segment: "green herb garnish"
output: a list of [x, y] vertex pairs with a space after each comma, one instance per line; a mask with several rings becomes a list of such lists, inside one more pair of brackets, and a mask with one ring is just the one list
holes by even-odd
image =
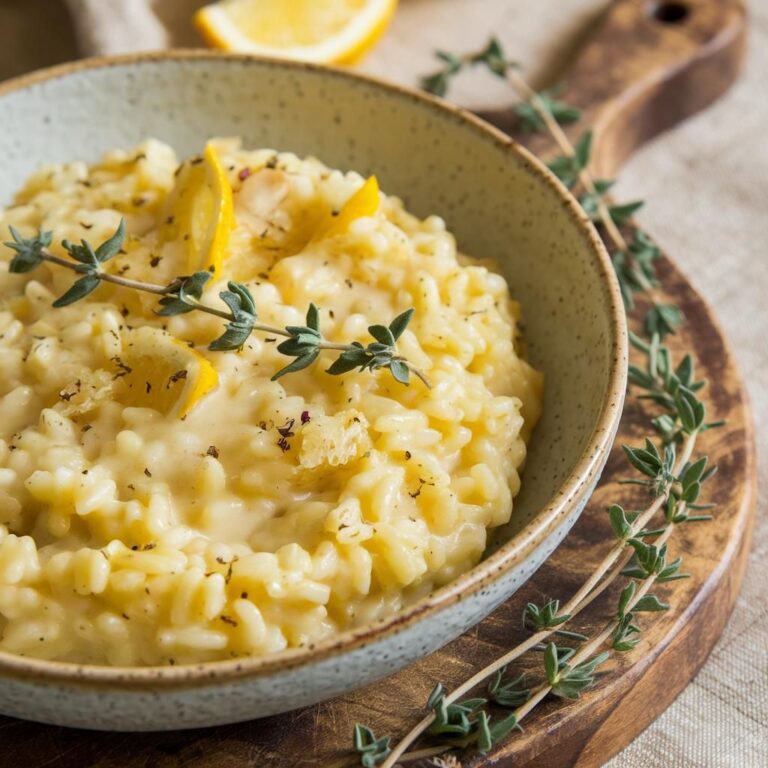
[[125, 223], [122, 219], [114, 234], [95, 248], [84, 239], [78, 245], [65, 240], [61, 243], [70, 260], [53, 255], [47, 250], [53, 239], [53, 233], [40, 231], [35, 237], [25, 238], [13, 227], [9, 227], [13, 241], [4, 244], [16, 252], [10, 262], [9, 269], [11, 273], [28, 273], [45, 262], [71, 270], [81, 275], [64, 294], [54, 301], [53, 306], [64, 307], [87, 297], [104, 281], [129, 289], [160, 295], [158, 315], [171, 316], [196, 311], [208, 313], [226, 321], [225, 331], [207, 347], [214, 351], [240, 350], [252, 333], [256, 331], [287, 338], [277, 347], [278, 351], [294, 360], [275, 374], [272, 380], [310, 366], [324, 350], [341, 353], [326, 371], [334, 376], [357, 369], [361, 371], [387, 369], [398, 383], [408, 385], [412, 373], [429, 388], [428, 377], [397, 353], [396, 343], [413, 317], [414, 310], [410, 309], [396, 317], [388, 326], [372, 325], [368, 330], [374, 340], [366, 345], [356, 342], [341, 344], [328, 341], [321, 334], [319, 309], [311, 303], [306, 316], [306, 325], [277, 328], [260, 323], [254, 299], [246, 284], [229, 281], [227, 290], [219, 294], [227, 310], [211, 306], [201, 301], [206, 283], [211, 279], [211, 272], [203, 271], [177, 278], [166, 286], [133, 280], [103, 271], [102, 265], [121, 251], [126, 235]]

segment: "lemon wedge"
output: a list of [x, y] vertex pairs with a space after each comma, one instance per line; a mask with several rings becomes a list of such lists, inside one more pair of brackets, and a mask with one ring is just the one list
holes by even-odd
[[373, 216], [379, 208], [380, 202], [379, 186], [375, 176], [371, 176], [365, 182], [347, 201], [337, 215], [332, 217], [322, 226], [318, 230], [313, 239], [318, 240], [337, 236], [345, 233], [354, 221], [363, 217]]
[[397, 0], [222, 0], [199, 9], [194, 18], [195, 24], [206, 41], [212, 45], [227, 50], [247, 52], [308, 61], [342, 64], [353, 64], [374, 45], [386, 28], [397, 6]]
[[187, 260], [184, 270], [190, 273], [207, 270], [219, 275], [234, 222], [233, 194], [225, 169], [213, 145], [208, 142], [201, 157], [186, 163], [182, 167], [170, 199], [171, 214], [167, 221], [166, 240], [178, 239], [184, 242]]
[[198, 352], [180, 340], [157, 328], [145, 326], [125, 331], [122, 335], [122, 353], [118, 361], [119, 373], [119, 399], [126, 406], [151, 408], [173, 418], [184, 418], [208, 394], [218, 386], [218, 375], [212, 364]]

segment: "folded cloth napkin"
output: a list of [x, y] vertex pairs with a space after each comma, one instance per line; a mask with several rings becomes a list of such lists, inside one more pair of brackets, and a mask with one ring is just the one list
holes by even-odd
[[65, 0], [74, 20], [81, 52], [86, 55], [128, 53], [133, 51], [169, 48], [170, 42], [168, 33], [154, 12], [150, 0]]
[[83, 55], [104, 55], [163, 49], [180, 46], [199, 46], [202, 42], [192, 27], [191, 20], [194, 11], [204, 4], [206, 0], [65, 0], [73, 19], [77, 32], [79, 48]]

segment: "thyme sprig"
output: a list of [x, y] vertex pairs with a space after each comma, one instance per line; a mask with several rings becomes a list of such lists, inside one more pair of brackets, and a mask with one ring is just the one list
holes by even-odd
[[[640, 201], [619, 205], [609, 204], [604, 196], [614, 182], [593, 179], [587, 171], [593, 136], [586, 132], [573, 147], [560, 127], [560, 122], [573, 122], [573, 114], [563, 102], [553, 102], [552, 92], [536, 93], [516, 71], [517, 65], [505, 58], [499, 42], [493, 39], [480, 53], [463, 56], [440, 53], [446, 68], [422, 81], [423, 87], [444, 96], [451, 78], [468, 64], [485, 64], [492, 73], [508, 80], [524, 100], [515, 110], [530, 130], [548, 130], [563, 152], [549, 167], [573, 190], [581, 190], [580, 201], [586, 212], [599, 223], [610, 249], [627, 310], [635, 309], [635, 295], [642, 294], [651, 302], [641, 322], [647, 340], [631, 333], [631, 341], [636, 353], [644, 357], [644, 365], [630, 365], [629, 380], [639, 400], [647, 401], [661, 411], [650, 420], [657, 440], [646, 438], [641, 446], [622, 446], [628, 463], [638, 473], [624, 481], [642, 487], [649, 499], [641, 511], [628, 511], [616, 503], [608, 508], [608, 520], [616, 542], [579, 589], [563, 606], [555, 599], [525, 605], [522, 622], [530, 636], [449, 693], [438, 683], [428, 700], [425, 716], [392, 748], [388, 739], [373, 765], [391, 768], [397, 763], [438, 755], [451, 749], [473, 747], [483, 751], [521, 727], [519, 723], [547, 697], [577, 699], [594, 684], [600, 667], [615, 653], [631, 652], [640, 642], [642, 630], [637, 615], [665, 611], [670, 606], [652, 591], [656, 585], [687, 578], [681, 571], [682, 558], [670, 559], [668, 541], [677, 526], [711, 519], [709, 515], [691, 513], [713, 506], [699, 503], [702, 486], [716, 471], [705, 456], [693, 459], [699, 435], [723, 423], [706, 421], [706, 405], [699, 395], [706, 382], [696, 379], [691, 354], [675, 365], [671, 351], [662, 341], [684, 321], [678, 306], [661, 303], [654, 290], [659, 283], [654, 264], [661, 252], [645, 233], [635, 228], [628, 242], [619, 228], [643, 205]], [[570, 629], [576, 617], [619, 579], [627, 579], [618, 596], [617, 608], [592, 638]], [[531, 687], [525, 674], [507, 675], [508, 665], [531, 650], [544, 654], [538, 683]], [[490, 680], [485, 697], [463, 698], [486, 680]], [[427, 735], [434, 745], [407, 753], [410, 745]], [[494, 721], [504, 727], [493, 733], [491, 708], [501, 708], [506, 714]], [[577, 647], [556, 645], [555, 636], [565, 637]], [[659, 526], [648, 527], [657, 516], [662, 517]]]
[[122, 219], [113, 235], [95, 248], [86, 239], [77, 244], [64, 239], [61, 245], [71, 259], [62, 258], [47, 251], [53, 240], [53, 232], [40, 230], [35, 237], [25, 238], [11, 225], [10, 232], [13, 240], [4, 244], [15, 252], [8, 266], [11, 273], [27, 273], [47, 262], [81, 274], [64, 294], [53, 302], [53, 307], [64, 307], [86, 298], [104, 281], [129, 289], [161, 296], [159, 316], [172, 316], [199, 310], [227, 321], [224, 332], [207, 346], [212, 351], [239, 350], [253, 332], [257, 331], [286, 338], [276, 349], [294, 360], [272, 376], [273, 380], [311, 366], [325, 349], [341, 353], [326, 371], [333, 375], [340, 375], [356, 369], [363, 371], [388, 370], [396, 381], [408, 385], [412, 373], [429, 388], [430, 383], [425, 374], [397, 353], [397, 342], [412, 319], [415, 310], [410, 309], [397, 316], [388, 326], [377, 324], [368, 327], [373, 341], [365, 345], [355, 341], [349, 344], [332, 343], [321, 335], [319, 309], [313, 304], [309, 304], [305, 325], [280, 328], [260, 323], [254, 298], [246, 284], [230, 281], [219, 295], [227, 310], [212, 306], [201, 301], [205, 287], [212, 276], [208, 270], [178, 277], [166, 285], [138, 281], [104, 271], [103, 265], [122, 250], [126, 234], [125, 223]]
[[657, 332], [662, 339], [676, 330], [683, 318], [679, 308], [664, 304], [655, 293], [658, 282], [654, 263], [660, 254], [650, 237], [638, 228], [629, 243], [620, 229], [643, 204], [641, 200], [616, 205], [605, 197], [615, 182], [611, 179], [595, 179], [589, 171], [593, 140], [591, 130], [584, 133], [572, 144], [561, 126], [579, 121], [581, 114], [579, 110], [554, 98], [557, 89], [535, 91], [521, 75], [519, 64], [507, 57], [499, 40], [492, 37], [485, 47], [477, 52], [461, 55], [438, 51], [435, 56], [445, 64], [442, 69], [421, 79], [422, 89], [439, 96], [445, 96], [452, 79], [468, 66], [484, 66], [493, 74], [506, 80], [522, 101], [512, 109], [525, 129], [537, 132], [547, 131], [561, 152], [549, 164], [549, 168], [579, 199], [585, 211], [604, 231], [627, 309], [632, 311], [636, 294], [645, 293], [650, 302], [644, 321], [645, 330], [650, 335]]

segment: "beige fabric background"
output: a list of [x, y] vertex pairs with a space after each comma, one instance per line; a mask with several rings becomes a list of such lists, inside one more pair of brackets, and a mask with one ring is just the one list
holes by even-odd
[[[676, 259], [713, 304], [730, 337], [750, 390], [757, 425], [768, 422], [768, 0], [752, 0], [751, 43], [745, 75], [732, 91], [713, 108], [657, 140], [633, 158], [622, 172], [616, 195], [626, 199], [648, 199], [639, 219]], [[768, 765], [768, 503], [768, 440], [758, 431], [760, 478], [759, 516], [745, 586], [727, 630], [703, 670], [665, 714], [608, 765], [612, 768], [756, 768]], [[552, 77], [565, 63], [592, 20], [609, 0], [403, 0], [390, 32], [361, 69], [410, 85], [434, 67], [430, 52], [437, 47], [455, 51], [475, 50], [494, 30], [537, 83]], [[197, 0], [66, 0], [77, 19], [81, 50], [115, 52], [149, 45], [196, 44], [196, 37], [188, 22], [190, 9], [203, 4]], [[77, 55], [72, 29], [61, 0], [0, 0], [0, 78]], [[461, 79], [451, 96], [469, 108], [502, 103], [510, 97], [501, 82], [480, 74]]]

